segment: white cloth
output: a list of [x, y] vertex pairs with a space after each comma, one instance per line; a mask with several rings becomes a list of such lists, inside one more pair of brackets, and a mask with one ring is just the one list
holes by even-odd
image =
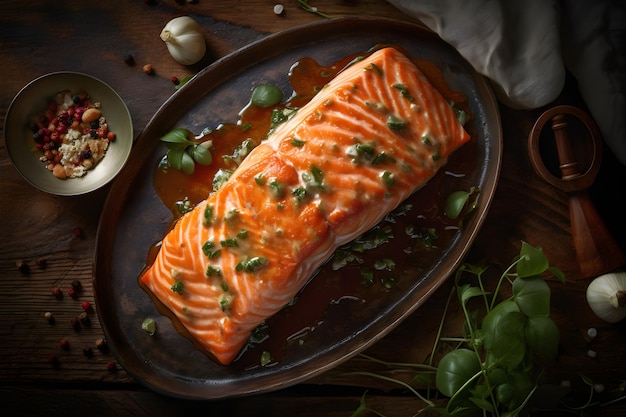
[[531, 109], [547, 105], [557, 98], [563, 88], [566, 68], [576, 78], [583, 99], [600, 128], [605, 142], [621, 162], [626, 165], [626, 0], [461, 0], [387, 0], [392, 4], [409, 15], [418, 19], [451, 45], [479, 72], [491, 80], [498, 99], [507, 106], [520, 109]]

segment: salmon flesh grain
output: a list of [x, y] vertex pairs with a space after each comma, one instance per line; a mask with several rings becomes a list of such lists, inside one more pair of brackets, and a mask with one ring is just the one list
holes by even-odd
[[156, 259], [140, 278], [142, 283], [180, 322], [196, 342], [222, 364], [229, 364], [237, 357], [254, 329], [289, 303], [314, 273], [339, 247], [369, 230], [432, 177], [445, 162], [447, 157], [470, 138], [457, 118], [453, 108], [407, 57], [394, 48], [386, 47], [345, 68], [290, 119], [281, 125], [251, 152], [222, 187], [178, 220], [162, 241]]

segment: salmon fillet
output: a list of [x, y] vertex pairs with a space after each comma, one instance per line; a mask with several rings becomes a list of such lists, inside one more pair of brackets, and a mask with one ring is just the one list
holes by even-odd
[[409, 59], [394, 48], [383, 48], [346, 68], [317, 93], [315, 97], [250, 153], [224, 185], [179, 220], [163, 239], [155, 261], [140, 278], [143, 285], [178, 318], [196, 342], [223, 364], [232, 362], [245, 345], [252, 330], [289, 303], [312, 275], [338, 248], [373, 227], [404, 200], [428, 181], [446, 161], [447, 156], [470, 139], [449, 104]]

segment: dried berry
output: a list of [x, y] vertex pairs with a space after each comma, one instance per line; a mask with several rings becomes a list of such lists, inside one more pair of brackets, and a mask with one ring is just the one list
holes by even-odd
[[91, 303], [88, 301], [83, 301], [81, 305], [82, 309], [85, 311], [89, 311], [91, 308]]
[[135, 61], [132, 55], [129, 54], [124, 56], [124, 60], [125, 64], [129, 66], [133, 66], [135, 65]]
[[59, 359], [57, 355], [53, 354], [49, 354], [47, 359], [49, 363], [56, 367], [60, 365]]
[[93, 357], [93, 351], [91, 347], [85, 347], [84, 349], [83, 347], [83, 352], [84, 356], [89, 357]]
[[72, 288], [69, 288], [67, 292], [70, 297], [75, 298], [78, 296], [78, 292], [75, 288], [71, 287]]
[[65, 350], [69, 350], [70, 344], [69, 346], [69, 341], [67, 339], [63, 338], [60, 342], [60, 347]]
[[61, 289], [58, 287], [53, 287], [51, 290], [52, 295], [59, 299], [62, 298], [63, 295]]
[[173, 76], [172, 78], [171, 76], [171, 81], [174, 85], [178, 85], [180, 84], [180, 80], [175, 76]]
[[103, 338], [98, 338], [96, 341], [96, 348], [102, 352], [107, 352], [108, 350], [108, 346], [106, 340]]
[[90, 319], [86, 312], [85, 313], [84, 311], [79, 314], [78, 319], [81, 324], [85, 326], [89, 326], [91, 323], [90, 324]]
[[70, 324], [74, 330], [80, 330], [81, 326], [81, 322], [80, 321], [77, 317], [74, 317], [70, 319]]
[[16, 262], [16, 266], [23, 274], [27, 274], [31, 271], [30, 270], [29, 266], [25, 260], [19, 260], [17, 261]]
[[44, 258], [38, 258], [36, 261], [36, 265], [41, 269], [45, 269], [47, 266], [47, 260]]
[[54, 324], [55, 320], [52, 312], [46, 312], [45, 314], [44, 312], [44, 317], [50, 324]]

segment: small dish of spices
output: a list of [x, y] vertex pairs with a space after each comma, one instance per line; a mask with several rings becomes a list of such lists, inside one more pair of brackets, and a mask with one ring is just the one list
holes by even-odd
[[108, 84], [90, 75], [74, 72], [57, 72], [44, 75], [30, 82], [18, 92], [9, 107], [4, 127], [7, 149], [12, 162], [20, 173], [29, 183], [43, 191], [58, 195], [78, 195], [93, 191], [108, 183], [119, 173], [129, 157], [133, 142], [133, 131], [132, 118], [124, 101]]

